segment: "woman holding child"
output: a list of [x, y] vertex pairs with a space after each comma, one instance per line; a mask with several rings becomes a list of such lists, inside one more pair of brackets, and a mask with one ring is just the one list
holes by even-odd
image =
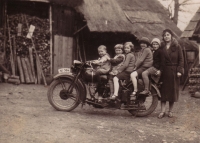
[[158, 116], [158, 118], [162, 118], [165, 116], [166, 104], [167, 100], [169, 102], [169, 106], [168, 117], [173, 117], [172, 111], [174, 103], [175, 102], [177, 102], [179, 97], [179, 86], [180, 78], [184, 71], [183, 66], [184, 62], [183, 61], [183, 57], [181, 48], [177, 41], [174, 37], [174, 35], [172, 31], [168, 29], [167, 29], [163, 31], [163, 41], [161, 48], [162, 48], [165, 60], [163, 70], [163, 72], [161, 76], [161, 79], [163, 83], [160, 90], [161, 94], [161, 112]]

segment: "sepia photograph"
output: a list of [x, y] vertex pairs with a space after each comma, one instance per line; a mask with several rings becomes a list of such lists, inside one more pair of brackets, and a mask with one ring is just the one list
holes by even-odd
[[130, 143], [200, 143], [200, 0], [0, 0], [0, 143]]

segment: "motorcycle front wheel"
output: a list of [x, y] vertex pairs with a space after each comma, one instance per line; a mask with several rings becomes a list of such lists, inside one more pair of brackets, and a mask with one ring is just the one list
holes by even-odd
[[71, 111], [76, 108], [79, 104], [79, 97], [80, 91], [79, 93], [78, 87], [75, 83], [75, 85], [70, 93], [68, 92], [68, 88], [70, 85], [72, 81], [69, 79], [63, 79], [61, 80], [55, 80], [51, 83], [47, 93], [48, 100], [51, 105], [57, 110], [62, 111], [67, 111], [67, 112]]
[[144, 105], [146, 109], [144, 110], [128, 110], [129, 112], [130, 113], [135, 116], [139, 117], [143, 117], [148, 115], [152, 113], [156, 108], [158, 104], [158, 94], [154, 87], [152, 85], [151, 91], [151, 95], [148, 96], [144, 98], [145, 99], [140, 101], [143, 102], [143, 107]]

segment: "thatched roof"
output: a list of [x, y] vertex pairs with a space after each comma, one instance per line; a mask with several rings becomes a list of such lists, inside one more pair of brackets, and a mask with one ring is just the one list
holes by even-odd
[[133, 34], [139, 38], [145, 36], [151, 38], [157, 37], [161, 38], [162, 32], [164, 29], [168, 28], [172, 30], [180, 37], [181, 31], [177, 27], [170, 19], [167, 14], [166, 9], [156, 0], [94, 0], [83, 0], [83, 3], [77, 7], [77, 11], [82, 13], [87, 22], [88, 27], [91, 32], [124, 32], [128, 33], [128, 32]]
[[198, 36], [200, 29], [200, 8], [199, 8], [196, 13], [190, 21], [189, 23], [183, 32], [181, 36], [182, 37], [186, 38], [190, 38], [194, 36], [196, 35], [194, 34], [198, 34], [195, 36]]
[[156, 0], [20, 0], [23, 1], [28, 1], [47, 2], [64, 5], [74, 7], [78, 12], [83, 14], [86, 21], [88, 27], [91, 32], [115, 32], [130, 33], [134, 35], [139, 38], [145, 36], [151, 38], [157, 37], [161, 38], [162, 31], [167, 28], [171, 29], [176, 35], [180, 36], [181, 32], [177, 27], [170, 19], [166, 10], [161, 3]]

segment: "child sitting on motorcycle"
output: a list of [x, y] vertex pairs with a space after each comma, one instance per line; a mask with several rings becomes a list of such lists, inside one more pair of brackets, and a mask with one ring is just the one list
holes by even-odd
[[118, 70], [122, 65], [125, 58], [125, 55], [123, 53], [123, 45], [121, 44], [117, 44], [117, 46], [116, 44], [114, 48], [115, 50], [115, 54], [116, 54], [114, 58], [110, 58], [109, 60], [112, 66], [112, 69], [109, 73], [109, 81], [108, 81], [110, 88], [110, 92], [111, 98], [114, 93], [114, 90], [113, 77], [117, 75], [118, 71]]
[[114, 93], [111, 97], [111, 100], [117, 99], [115, 98], [118, 97], [119, 85], [119, 80], [128, 80], [130, 77], [130, 73], [133, 71], [135, 63], [135, 57], [132, 53], [132, 51], [134, 47], [135, 46], [131, 43], [133, 42], [127, 42], [124, 44], [125, 60], [122, 66], [121, 65], [119, 69], [118, 69], [116, 73], [117, 75], [113, 78], [114, 86]]
[[100, 56], [98, 60], [93, 60], [93, 62], [92, 63], [99, 66], [96, 67], [96, 74], [98, 81], [97, 89], [98, 93], [98, 100], [100, 101], [102, 100], [102, 96], [103, 92], [102, 94], [103, 91], [100, 90], [101, 86], [100, 88], [101, 84], [101, 80], [100, 76], [106, 74], [108, 74], [111, 68], [111, 65], [109, 61], [110, 57], [108, 53], [107, 52], [106, 46], [102, 45], [98, 47], [98, 51], [99, 55]]
[[147, 37], [143, 37], [139, 40], [140, 48], [140, 49], [138, 57], [135, 64], [135, 67], [132, 73], [131, 74], [131, 79], [133, 84], [134, 90], [130, 96], [130, 100], [135, 100], [136, 96], [136, 94], [138, 91], [137, 82], [137, 78], [141, 76], [143, 71], [144, 71], [150, 67], [152, 66], [153, 62], [153, 57], [152, 52], [149, 47], [150, 43], [149, 39]]
[[149, 78], [148, 76], [150, 75], [157, 76], [157, 79], [156, 80], [158, 81], [160, 77], [161, 73], [163, 69], [164, 61], [164, 57], [162, 49], [160, 49], [161, 43], [159, 39], [158, 38], [154, 38], [151, 43], [153, 50], [152, 48], [153, 52], [153, 66], [149, 68], [142, 73], [142, 76], [145, 88], [144, 91], [140, 92], [140, 94], [148, 94], [150, 93], [149, 88]]

